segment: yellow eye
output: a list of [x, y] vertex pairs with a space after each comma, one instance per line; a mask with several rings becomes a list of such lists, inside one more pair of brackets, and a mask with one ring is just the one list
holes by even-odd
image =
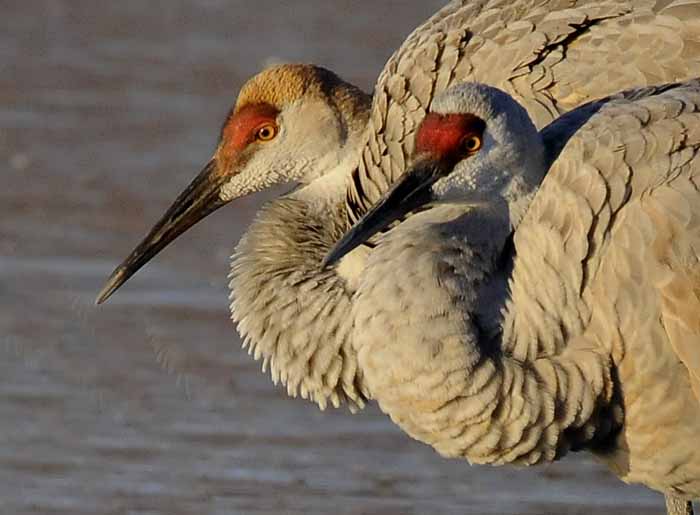
[[477, 151], [481, 148], [482, 144], [482, 140], [479, 136], [475, 135], [471, 135], [464, 138], [463, 143], [463, 148], [469, 153], [473, 153]]
[[271, 123], [268, 123], [258, 128], [256, 132], [256, 139], [259, 141], [266, 142], [274, 139], [277, 134], [278, 130], [277, 126]]

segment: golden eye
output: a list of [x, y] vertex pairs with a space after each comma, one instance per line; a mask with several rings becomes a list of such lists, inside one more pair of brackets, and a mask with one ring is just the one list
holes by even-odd
[[469, 153], [473, 153], [479, 150], [482, 145], [482, 141], [480, 137], [476, 135], [471, 135], [463, 138], [463, 148]]
[[277, 126], [271, 123], [268, 123], [258, 128], [255, 136], [258, 141], [266, 142], [272, 140], [277, 134], [278, 130]]

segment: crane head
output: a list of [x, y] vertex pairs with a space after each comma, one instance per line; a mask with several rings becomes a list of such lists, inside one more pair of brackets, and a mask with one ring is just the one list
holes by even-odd
[[503, 206], [502, 213], [512, 228], [524, 212], [523, 203], [538, 186], [545, 172], [544, 149], [540, 135], [525, 110], [510, 96], [496, 88], [476, 83], [463, 83], [448, 89], [433, 100], [430, 111], [419, 127], [413, 156], [410, 167], [349, 231], [336, 244], [323, 261], [324, 266], [331, 265], [378, 232], [427, 204], [438, 202], [486, 203]]
[[95, 302], [102, 303], [137, 271], [171, 242], [200, 220], [232, 200], [283, 183], [309, 183], [336, 168], [356, 152], [369, 115], [370, 97], [325, 69], [311, 65], [289, 64], [270, 68], [251, 78], [243, 87], [221, 130], [218, 144], [211, 160], [179, 196], [141, 242], [113, 272]]

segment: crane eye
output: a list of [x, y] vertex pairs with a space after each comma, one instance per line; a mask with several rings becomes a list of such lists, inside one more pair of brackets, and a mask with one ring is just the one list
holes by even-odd
[[266, 142], [274, 139], [277, 134], [278, 130], [277, 126], [272, 123], [266, 123], [257, 129], [255, 136], [258, 141]]
[[463, 147], [469, 154], [473, 153], [477, 151], [481, 148], [482, 144], [482, 138], [476, 135], [469, 135], [464, 138], [462, 142]]

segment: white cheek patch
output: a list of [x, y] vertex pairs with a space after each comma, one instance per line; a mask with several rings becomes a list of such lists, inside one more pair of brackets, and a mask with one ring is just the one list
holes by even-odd
[[242, 174], [237, 176], [236, 176], [231, 180], [224, 184], [220, 190], [219, 195], [220, 200], [227, 202], [248, 194], [252, 192], [251, 184], [246, 181]]
[[219, 198], [225, 202], [278, 185], [298, 181], [310, 163], [306, 160], [296, 158], [292, 156], [278, 153], [272, 148], [261, 151], [248, 162], [240, 173], [235, 175], [220, 188]]

